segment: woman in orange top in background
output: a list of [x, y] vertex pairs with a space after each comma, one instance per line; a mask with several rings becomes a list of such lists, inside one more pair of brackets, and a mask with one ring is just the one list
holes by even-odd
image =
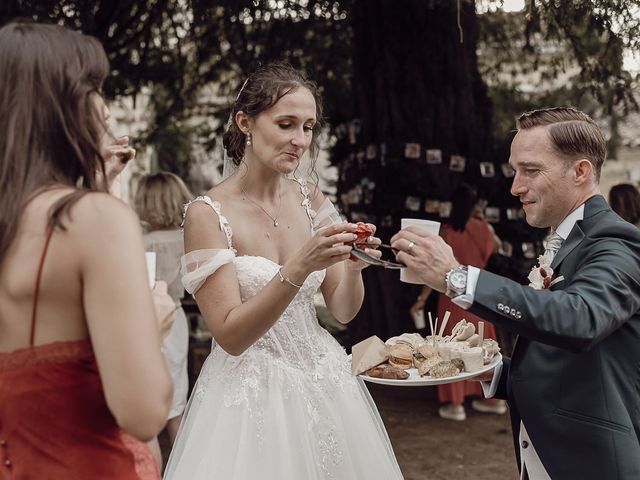
[[[108, 174], [100, 143], [106, 132], [107, 111], [100, 92], [109, 67], [105, 53], [98, 40], [58, 26], [29, 23], [12, 23], [0, 28], [0, 263], [0, 480], [141, 479], [132, 452], [148, 454], [140, 440], [152, 439], [164, 425], [171, 400], [172, 386], [160, 348], [159, 320], [171, 316], [174, 306], [169, 296], [158, 291], [154, 298], [148, 285], [142, 235], [136, 216], [124, 203], [107, 193]], [[121, 166], [109, 171], [118, 174]]]
[[[467, 184], [461, 184], [453, 194], [451, 215], [448, 223], [442, 227], [441, 235], [451, 247], [457, 259], [463, 264], [484, 268], [489, 258], [499, 245], [492, 229], [481, 216], [482, 211], [477, 208], [478, 200], [475, 190]], [[463, 404], [466, 396], [483, 397], [480, 381], [464, 381], [438, 386], [438, 398], [444, 405], [439, 410], [439, 415], [443, 418], [454, 420], [466, 420], [466, 415]], [[444, 334], [449, 336], [454, 325], [463, 319], [476, 325], [484, 320], [454, 304], [445, 294], [438, 294], [438, 319], [443, 320], [446, 311], [452, 312]], [[489, 413], [506, 413], [506, 406], [502, 400], [474, 400], [471, 405], [476, 410]], [[412, 308], [412, 313], [422, 308], [431, 291], [426, 285]], [[493, 325], [485, 321], [484, 337], [496, 339], [496, 333]]]

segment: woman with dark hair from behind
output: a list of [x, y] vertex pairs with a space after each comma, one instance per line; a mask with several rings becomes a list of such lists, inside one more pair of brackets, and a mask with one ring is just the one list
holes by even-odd
[[108, 182], [123, 166], [106, 171], [101, 142], [105, 136], [108, 111], [99, 92], [108, 73], [108, 60], [98, 40], [59, 26], [12, 22], [0, 29], [0, 202], [3, 206], [0, 216], [0, 462], [0, 478], [61, 480], [74, 479], [140, 479], [132, 448], [139, 454], [144, 451], [155, 470], [144, 441], [153, 438], [164, 424], [170, 406], [171, 382], [160, 350], [161, 336], [158, 321], [168, 329], [167, 319], [174, 305], [160, 289], [152, 296], [147, 277], [142, 236], [136, 215], [123, 203], [107, 193]]
[[[449, 222], [442, 227], [441, 234], [453, 250], [456, 257], [464, 264], [484, 268], [491, 255], [498, 247], [493, 231], [484, 219], [478, 218], [477, 206], [478, 198], [475, 189], [466, 184], [461, 184], [454, 192], [452, 198], [452, 208]], [[467, 419], [463, 403], [467, 396], [483, 397], [480, 382], [467, 381], [437, 386], [439, 399], [444, 404], [439, 410], [439, 414], [442, 418], [459, 421]], [[438, 317], [441, 321], [448, 310], [451, 314], [444, 335], [450, 335], [453, 326], [463, 319], [478, 326], [478, 322], [483, 320], [453, 303], [445, 294], [438, 294]], [[506, 413], [506, 406], [502, 400], [485, 399], [472, 401], [472, 407], [476, 410], [488, 413]], [[432, 290], [425, 286], [413, 307], [412, 312], [423, 307]], [[485, 321], [484, 337], [496, 339], [496, 333], [493, 325]]]
[[634, 185], [623, 183], [612, 186], [609, 195], [609, 202], [612, 209], [622, 218], [628, 222], [640, 227], [640, 193]]

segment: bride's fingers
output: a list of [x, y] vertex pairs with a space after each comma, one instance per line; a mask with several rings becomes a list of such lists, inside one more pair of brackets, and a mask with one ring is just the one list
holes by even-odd
[[379, 258], [378, 259], [382, 257], [382, 253], [380, 250], [372, 248], [366, 248], [365, 250], [365, 254], [366, 253], [372, 257], [377, 258]]
[[382, 244], [382, 240], [380, 238], [373, 236], [369, 236], [366, 242], [367, 246], [368, 247], [373, 248], [377, 248], [378, 246]]
[[319, 237], [329, 237], [333, 236], [337, 234], [348, 232], [353, 232], [358, 227], [354, 224], [346, 222], [336, 224], [330, 225], [322, 228], [317, 231], [316, 234]]
[[357, 235], [353, 233], [339, 233], [330, 236], [326, 238], [323, 242], [330, 245], [342, 244], [347, 243], [351, 243], [357, 239]]
[[377, 229], [376, 225], [370, 223], [366, 223], [366, 227], [367, 225], [372, 231], [372, 238], [373, 236], [377, 230]]

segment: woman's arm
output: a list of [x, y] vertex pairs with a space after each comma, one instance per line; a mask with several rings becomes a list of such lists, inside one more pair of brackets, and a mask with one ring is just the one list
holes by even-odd
[[[217, 343], [226, 351], [232, 355], [240, 355], [272, 327], [298, 292], [298, 288], [286, 281], [282, 282], [278, 274], [255, 296], [243, 303], [241, 299], [236, 272], [233, 264], [226, 264], [213, 273], [195, 294], [196, 301], [206, 323]], [[352, 247], [343, 244], [354, 239], [355, 235], [351, 233], [342, 233], [349, 230], [348, 223], [330, 227], [324, 230], [307, 242], [302, 247], [282, 268], [281, 273], [294, 284], [301, 285], [311, 272], [325, 268], [348, 257]], [[185, 222], [185, 252], [203, 249], [224, 249], [228, 248], [224, 233], [220, 229], [217, 217], [208, 205], [198, 201], [189, 207]]]
[[[347, 259], [328, 268], [321, 289], [327, 308], [338, 321], [345, 324], [351, 321], [361, 308], [364, 297], [364, 287], [361, 272], [367, 266], [364, 262]], [[310, 191], [314, 191], [312, 198], [312, 206], [317, 212], [327, 199], [313, 184], [308, 184]], [[372, 244], [380, 243], [379, 239], [371, 237]], [[375, 232], [375, 226], [369, 224], [370, 228]]]
[[137, 217], [124, 203], [106, 194], [87, 194], [74, 208], [72, 221], [69, 228], [71, 240], [80, 257], [85, 315], [105, 394], [106, 402], [119, 425], [125, 430], [141, 440], [147, 440], [155, 436], [164, 425], [170, 408], [172, 385], [160, 347], [161, 341], [156, 314], [147, 276], [142, 236]]
[[321, 289], [327, 307], [336, 319], [343, 324], [349, 323], [356, 315], [361, 308], [364, 297], [364, 286], [360, 269], [349, 269], [345, 263], [353, 261], [348, 259], [340, 264], [334, 265], [328, 269], [324, 280]]

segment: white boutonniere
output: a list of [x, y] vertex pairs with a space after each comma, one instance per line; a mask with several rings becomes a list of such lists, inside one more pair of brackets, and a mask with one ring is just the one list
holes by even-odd
[[528, 277], [530, 282], [529, 286], [537, 290], [546, 289], [550, 287], [553, 281], [553, 270], [550, 265], [552, 259], [550, 255], [543, 255], [538, 256], [538, 265], [532, 269]]

